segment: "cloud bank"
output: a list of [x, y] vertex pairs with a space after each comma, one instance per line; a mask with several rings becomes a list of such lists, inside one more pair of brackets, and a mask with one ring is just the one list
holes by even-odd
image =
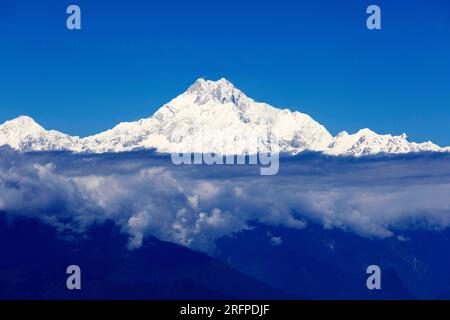
[[168, 157], [145, 152], [95, 155], [75, 155], [64, 153], [18, 153], [8, 148], [0, 148], [0, 210], [7, 217], [23, 216], [37, 218], [60, 229], [82, 235], [91, 225], [109, 220], [113, 221], [129, 234], [130, 249], [139, 247], [147, 235], [205, 251], [213, 250], [215, 239], [249, 228], [255, 223], [301, 229], [307, 228], [309, 223], [320, 224], [326, 229], [339, 228], [367, 237], [401, 237], [401, 231], [413, 228], [437, 230], [450, 226], [450, 156], [443, 154], [424, 154], [363, 158], [359, 159], [330, 157], [313, 154], [307, 154], [281, 159], [279, 175], [273, 176], [259, 176], [259, 167], [246, 165], [223, 166], [193, 165], [174, 166]]

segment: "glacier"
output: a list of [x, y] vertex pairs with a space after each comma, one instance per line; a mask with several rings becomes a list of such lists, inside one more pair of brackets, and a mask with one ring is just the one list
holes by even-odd
[[[305, 151], [319, 152], [329, 155], [358, 157], [383, 153], [396, 154], [415, 152], [450, 152], [450, 147], [443, 148], [431, 142], [418, 143], [409, 141], [407, 135], [394, 136], [389, 134], [381, 135], [369, 129], [362, 129], [352, 135], [344, 131], [334, 136], [322, 125], [305, 113], [276, 108], [265, 103], [257, 102], [247, 96], [225, 78], [215, 81], [199, 79], [184, 92], [157, 110], [151, 117], [132, 122], [122, 122], [111, 129], [88, 137], [71, 136], [54, 130], [47, 130], [27, 116], [21, 116], [0, 125], [0, 145], [8, 145], [15, 150], [27, 152], [38, 151], [67, 151], [77, 153], [113, 153], [149, 149], [162, 153], [190, 152], [240, 155], [271, 151], [271, 137], [275, 137], [279, 147], [277, 152], [295, 154]], [[258, 142], [257, 147], [252, 149], [254, 140]]]

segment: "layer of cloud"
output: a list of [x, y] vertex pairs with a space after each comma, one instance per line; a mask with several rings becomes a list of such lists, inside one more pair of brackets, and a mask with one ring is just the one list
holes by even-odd
[[402, 230], [413, 228], [440, 229], [450, 226], [450, 157], [446, 155], [422, 155], [353, 159], [327, 157], [311, 154], [281, 160], [279, 174], [275, 176], [260, 176], [258, 166], [205, 166], [192, 165], [176, 166], [171, 163], [170, 158], [145, 152], [116, 155], [74, 155], [59, 153], [22, 154], [3, 147], [0, 151], [0, 210], [11, 216], [23, 216], [36, 217], [62, 230], [69, 229], [81, 234], [92, 224], [112, 220], [130, 235], [130, 248], [138, 248], [147, 235], [203, 250], [212, 250], [216, 238], [249, 228], [253, 222], [299, 229], [307, 228], [309, 223], [319, 223], [325, 228], [341, 228], [365, 237], [388, 237], [401, 234]]

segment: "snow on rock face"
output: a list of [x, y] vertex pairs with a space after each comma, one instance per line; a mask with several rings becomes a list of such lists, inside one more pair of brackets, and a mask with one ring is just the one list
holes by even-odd
[[336, 155], [344, 155], [359, 156], [370, 155], [380, 153], [404, 153], [422, 151], [440, 151], [440, 147], [430, 142], [418, 144], [413, 142], [409, 142], [405, 133], [399, 136], [393, 136], [389, 134], [385, 135], [380, 135], [366, 128], [361, 130], [354, 134], [350, 135], [345, 131], [338, 134], [331, 143], [325, 153]]
[[[314, 150], [321, 150], [331, 141], [332, 137], [326, 129], [306, 115], [300, 113], [277, 109], [263, 103], [259, 103], [248, 97], [223, 78], [216, 82], [200, 79], [183, 94], [174, 99], [157, 111], [152, 118], [157, 121], [158, 134], [165, 136], [172, 144], [172, 151], [194, 151], [215, 152], [225, 154], [237, 154], [250, 153], [252, 148], [258, 148], [258, 151], [266, 151], [270, 149], [269, 142], [271, 133], [278, 139], [282, 151], [290, 152], [307, 149]], [[196, 141], [191, 141], [194, 133]]]
[[297, 153], [305, 150], [318, 151], [333, 155], [363, 156], [379, 153], [403, 153], [421, 151], [450, 151], [449, 148], [442, 149], [431, 142], [421, 143], [409, 142], [406, 136], [379, 135], [368, 129], [363, 129], [352, 135], [343, 132], [334, 137], [320, 124], [307, 115], [299, 112], [292, 112], [287, 109], [278, 109], [264, 103], [256, 102], [247, 96], [225, 79], [214, 81], [198, 79], [188, 90], [160, 108], [152, 117], [133, 122], [124, 122], [107, 131], [84, 138], [72, 137], [56, 131], [47, 131], [28, 117], [22, 116], [0, 125], [0, 145], [9, 145], [15, 149], [25, 151], [65, 150], [69, 151], [98, 153], [109, 152], [119, 152], [154, 148], [161, 152], [212, 152], [220, 154], [246, 154], [271, 150], [275, 141], [280, 152]]
[[0, 145], [8, 145], [17, 150], [28, 151], [46, 151], [69, 150], [74, 148], [79, 137], [72, 137], [56, 131], [48, 131], [39, 125], [31, 118], [27, 116], [21, 116], [17, 118], [6, 122], [2, 125], [0, 125]]

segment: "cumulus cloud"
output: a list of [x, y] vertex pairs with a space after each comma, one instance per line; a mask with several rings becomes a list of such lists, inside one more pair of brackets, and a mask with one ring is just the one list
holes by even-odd
[[[256, 166], [222, 166], [192, 165], [174, 166], [169, 157], [142, 152], [113, 155], [74, 155], [63, 153], [22, 154], [3, 147], [0, 151], [0, 210], [8, 216], [25, 216], [38, 218], [63, 230], [69, 229], [82, 234], [91, 224], [112, 220], [129, 234], [129, 245], [131, 249], [139, 247], [148, 235], [201, 250], [213, 250], [215, 239], [249, 228], [254, 223], [300, 229], [307, 228], [309, 223], [321, 224], [325, 229], [340, 228], [367, 237], [390, 237], [410, 228], [442, 229], [450, 225], [450, 157], [446, 155], [419, 155], [354, 159], [326, 157], [312, 154], [281, 159], [279, 175], [261, 177]], [[271, 237], [273, 245], [282, 244], [282, 238]]]

